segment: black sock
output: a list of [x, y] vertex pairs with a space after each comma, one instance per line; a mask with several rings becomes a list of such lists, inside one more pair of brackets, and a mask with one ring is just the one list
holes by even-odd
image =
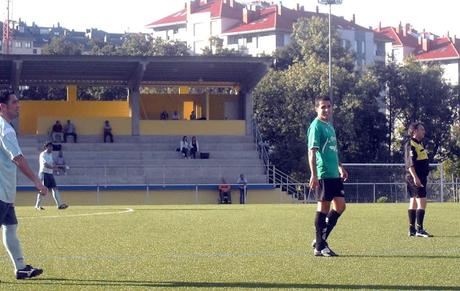
[[342, 215], [334, 210], [332, 210], [328, 213], [327, 218], [327, 223], [325, 237], [326, 240], [333, 229], [337, 223], [338, 219]]
[[316, 215], [315, 219], [316, 239], [316, 249], [318, 250], [322, 250], [325, 246], [325, 239], [323, 235], [324, 235], [326, 227], [326, 219], [327, 215], [326, 214], [321, 212], [317, 212]]
[[409, 226], [411, 230], [415, 230], [416, 214], [416, 210], [414, 209], [408, 209]]
[[416, 212], [417, 227], [417, 231], [422, 230], [423, 228], [423, 222], [425, 214], [425, 210], [423, 209], [417, 209]]

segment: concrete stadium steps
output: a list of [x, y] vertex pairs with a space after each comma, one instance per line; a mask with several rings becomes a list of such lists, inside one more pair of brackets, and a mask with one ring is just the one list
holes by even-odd
[[[182, 136], [121, 136], [115, 137], [115, 143], [103, 143], [101, 136], [80, 136], [77, 143], [62, 143], [65, 158], [67, 163], [71, 168], [66, 175], [56, 177], [58, 185], [111, 184], [206, 184], [219, 183], [222, 177], [226, 179], [228, 183], [235, 183], [240, 173], [245, 173], [249, 183], [267, 183], [264, 165], [259, 159], [256, 149], [251, 137], [245, 136], [197, 136], [201, 152], [210, 152], [210, 159], [183, 159], [176, 150]], [[20, 138], [21, 147], [33, 170], [38, 172], [38, 155], [46, 138], [42, 136], [30, 136]], [[31, 183], [20, 173], [18, 177], [18, 184], [27, 185]]]
[[[64, 150], [71, 150], [94, 151], [99, 152], [108, 150], [113, 151], [118, 151], [122, 150], [127, 151], [133, 150], [150, 151], [175, 151], [180, 145], [179, 141], [169, 142], [159, 142], [153, 141], [150, 143], [110, 143], [76, 143], [78, 144], [70, 143], [63, 143], [62, 145]], [[251, 142], [204, 142], [200, 140], [199, 142], [200, 150], [203, 151], [228, 150], [251, 150], [255, 149], [255, 145]], [[133, 145], [138, 148], [133, 149]], [[97, 148], [93, 146], [97, 144]]]
[[[168, 135], [150, 136], [119, 136], [115, 135], [114, 138], [115, 144], [132, 143], [140, 144], [145, 143], [150, 144], [154, 142], [164, 142], [178, 144], [183, 136]], [[217, 136], [196, 136], [200, 144], [202, 143], [211, 142], [221, 143], [228, 142], [237, 142], [241, 143], [246, 142], [252, 142], [252, 137], [248, 136], [232, 136], [221, 135]], [[87, 135], [83, 136], [78, 136], [78, 143], [92, 143], [103, 144], [103, 139], [102, 135], [98, 136]], [[33, 141], [43, 143], [50, 140], [50, 138], [42, 135], [38, 136], [25, 136], [21, 137], [24, 144], [33, 144]], [[73, 138], [69, 137], [67, 144], [73, 144]], [[188, 136], [190, 142], [192, 136]]]
[[[163, 159], [182, 159], [181, 154], [175, 151], [147, 151], [143, 152], [137, 151], [106, 151], [102, 152], [90, 151], [72, 151], [70, 150], [65, 152], [65, 159], [69, 161], [75, 161], [83, 159], [102, 160], [107, 160], [116, 159], [129, 161], [130, 160], [138, 160]], [[214, 151], [210, 152], [210, 159], [242, 159], [242, 160], [254, 157], [254, 151], [238, 150], [229, 150], [227, 151]]]
[[[210, 184], [209, 180], [220, 181], [221, 177], [220, 175], [206, 176], [197, 177], [188, 175], [177, 175], [168, 177], [158, 176], [157, 177], [151, 176], [136, 175], [128, 176], [108, 175], [110, 176], [80, 175], [68, 175], [54, 176], [58, 185], [95, 185], [128, 184]], [[247, 179], [253, 183], [267, 183], [266, 175], [254, 175], [248, 174]], [[30, 181], [25, 177], [21, 177], [17, 180], [19, 185], [32, 185]], [[228, 183], [236, 183], [235, 175], [229, 175], [226, 179]]]

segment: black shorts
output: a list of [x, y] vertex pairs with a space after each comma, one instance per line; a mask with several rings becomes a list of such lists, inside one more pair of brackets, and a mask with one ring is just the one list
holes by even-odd
[[12, 203], [6, 203], [0, 200], [0, 225], [14, 225], [18, 224], [18, 223], [15, 212], [14, 204]]
[[316, 191], [317, 202], [318, 201], [331, 201], [336, 197], [344, 197], [344, 188], [343, 183], [341, 178], [327, 178], [325, 179], [320, 179], [319, 182], [319, 186]]
[[408, 193], [411, 198], [426, 198], [427, 194], [426, 188], [427, 184], [427, 177], [422, 177], [424, 176], [419, 177], [420, 180], [423, 186], [424, 187], [417, 187], [414, 182], [412, 176], [406, 176], [406, 180], [407, 188]]
[[43, 180], [42, 180], [44, 185], [49, 189], [55, 188], [57, 187], [53, 174], [43, 173]]

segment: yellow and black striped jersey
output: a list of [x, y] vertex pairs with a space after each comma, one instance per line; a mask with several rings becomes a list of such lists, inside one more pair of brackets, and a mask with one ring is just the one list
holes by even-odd
[[405, 145], [405, 163], [407, 174], [410, 167], [414, 167], [417, 176], [427, 176], [429, 173], [429, 160], [427, 152], [425, 149], [423, 143], [413, 138], [411, 138]]

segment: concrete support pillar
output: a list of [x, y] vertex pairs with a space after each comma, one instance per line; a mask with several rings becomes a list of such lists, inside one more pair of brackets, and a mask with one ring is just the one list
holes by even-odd
[[139, 136], [140, 134], [140, 89], [138, 86], [133, 88], [129, 88], [129, 95], [128, 93], [130, 111], [132, 128], [132, 136]]
[[246, 122], [246, 135], [252, 135], [252, 131], [253, 111], [253, 105], [252, 90], [248, 92], [243, 94], [243, 100], [244, 104], [243, 109], [243, 116]]
[[208, 92], [206, 92], [206, 116], [207, 120], [210, 120], [210, 97]]

